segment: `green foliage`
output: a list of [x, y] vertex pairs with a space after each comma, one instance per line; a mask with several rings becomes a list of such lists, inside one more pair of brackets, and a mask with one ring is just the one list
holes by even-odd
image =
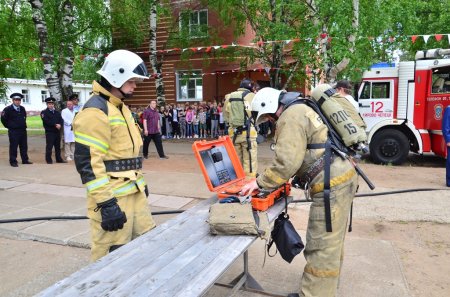
[[[308, 65], [314, 69], [323, 69], [323, 65], [335, 66], [346, 57], [350, 59], [350, 63], [346, 69], [339, 74], [339, 78], [344, 77], [357, 82], [365, 69], [376, 62], [393, 60], [395, 51], [402, 53], [402, 59], [412, 59], [417, 50], [449, 46], [446, 37], [440, 43], [431, 38], [426, 45], [422, 39], [418, 39], [416, 43], [411, 42], [409, 35], [446, 33], [450, 18], [448, 8], [450, 4], [448, 0], [359, 0], [359, 28], [352, 27], [353, 12], [352, 1], [315, 0], [316, 11], [307, 5], [307, 1], [283, 0], [262, 1], [256, 0], [217, 0], [204, 2], [218, 13], [222, 21], [228, 26], [234, 26], [235, 38], [245, 33], [245, 25], [250, 24], [255, 31], [254, 41], [281, 40], [298, 38], [302, 40], [293, 46], [286, 46], [282, 44], [265, 46], [259, 51], [245, 51], [247, 60], [243, 65], [259, 61], [270, 67], [279, 67], [273, 62], [277, 51], [283, 51], [280, 66], [284, 74], [288, 73], [293, 64], [287, 62], [289, 57], [300, 63], [299, 73]], [[326, 61], [319, 53], [319, 44], [317, 40], [323, 32], [324, 27], [330, 39], [328, 40]], [[353, 33], [356, 37], [354, 54], [349, 51], [353, 44], [348, 39]], [[270, 2], [275, 4], [272, 8]]]
[[[63, 10], [64, 1], [58, 0], [44, 0], [43, 12], [48, 31], [49, 50], [55, 57], [54, 69], [58, 72], [62, 65], [64, 58], [70, 55], [68, 48], [61, 45], [66, 44], [74, 45], [74, 56], [95, 54], [109, 52], [111, 43], [111, 30], [109, 10], [105, 2], [93, 0], [70, 0], [73, 6], [74, 22], [64, 30], [63, 19], [64, 15]], [[0, 61], [0, 79], [7, 77], [30, 79], [43, 79], [43, 65], [40, 59], [39, 44], [32, 17], [31, 5], [26, 1], [3, 0], [0, 4], [0, 50], [1, 54], [0, 59], [9, 58], [13, 61]], [[74, 78], [81, 80], [92, 79], [95, 75], [94, 69], [98, 69], [98, 59], [78, 59], [74, 66]]]
[[148, 35], [150, 7], [152, 0], [111, 0], [112, 16], [112, 25], [114, 37], [114, 48], [118, 48], [127, 46], [136, 47], [142, 44]]

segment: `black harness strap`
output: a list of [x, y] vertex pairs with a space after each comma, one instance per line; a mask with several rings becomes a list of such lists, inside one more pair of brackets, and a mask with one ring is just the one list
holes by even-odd
[[330, 197], [331, 193], [330, 185], [331, 171], [331, 163], [332, 159], [331, 142], [329, 137], [325, 143], [321, 143], [307, 144], [307, 149], [318, 149], [325, 148], [324, 165], [324, 204], [325, 214], [326, 232], [332, 232], [331, 213]]
[[332, 232], [331, 214], [330, 197], [331, 193], [330, 186], [330, 180], [331, 158], [331, 144], [329, 138], [326, 142], [325, 146], [325, 155], [324, 178], [324, 203], [325, 213], [326, 231], [328, 232]]

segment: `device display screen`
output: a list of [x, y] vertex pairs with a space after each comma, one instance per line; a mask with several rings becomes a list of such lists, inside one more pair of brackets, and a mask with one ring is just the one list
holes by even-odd
[[200, 151], [200, 155], [209, 177], [213, 186], [216, 187], [224, 184], [237, 178], [237, 176], [232, 163], [224, 146], [219, 146], [217, 147], [212, 147], [211, 149]]

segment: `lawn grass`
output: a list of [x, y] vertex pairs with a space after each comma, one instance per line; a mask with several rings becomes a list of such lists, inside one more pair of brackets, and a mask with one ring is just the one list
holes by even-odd
[[[27, 124], [27, 128], [32, 129], [43, 129], [43, 125], [41, 117], [38, 115], [34, 116], [27, 116], [27, 121], [26, 119]], [[0, 124], [0, 128], [4, 128], [3, 124], [1, 122]]]
[[[42, 120], [39, 114], [35, 116], [28, 116], [27, 119], [27, 127], [28, 129], [27, 134], [30, 135], [42, 135], [46, 134], [44, 132]], [[0, 130], [0, 135], [4, 135], [7, 134], [7, 130], [3, 129]], [[4, 128], [3, 124], [0, 123], [0, 128]], [[34, 130], [31, 130], [29, 129], [33, 129]], [[35, 129], [37, 129], [39, 130], [35, 130]]]

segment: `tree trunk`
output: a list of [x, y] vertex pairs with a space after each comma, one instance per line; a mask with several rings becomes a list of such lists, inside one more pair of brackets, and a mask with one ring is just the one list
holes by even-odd
[[[273, 88], [278, 89], [280, 88], [280, 68], [282, 64], [283, 54], [283, 44], [274, 43], [272, 46], [272, 56], [271, 67], [274, 71], [270, 73], [270, 84]], [[276, 9], [276, 4], [275, 0], [270, 0], [271, 12], [272, 17], [271, 22], [275, 25], [278, 21], [278, 15]], [[280, 20], [282, 19], [283, 15], [280, 15]]]
[[65, 0], [63, 4], [63, 11], [64, 15], [63, 20], [63, 30], [64, 34], [68, 38], [64, 39], [62, 55], [60, 58], [61, 60], [61, 67], [60, 84], [62, 92], [62, 98], [65, 102], [73, 92], [72, 78], [73, 74], [74, 60], [74, 51], [72, 39], [68, 37], [74, 32], [73, 27], [74, 18], [73, 13], [73, 6], [70, 0]]
[[151, 6], [150, 11], [150, 15], [149, 20], [150, 18], [149, 42], [150, 62], [152, 69], [153, 75], [155, 79], [155, 85], [158, 105], [165, 105], [165, 91], [163, 77], [161, 74], [161, 70], [163, 62], [163, 55], [158, 62], [157, 51], [156, 37], [157, 27], [157, 0], [153, 0]]
[[39, 42], [39, 47], [44, 66], [44, 74], [50, 94], [50, 96], [54, 97], [57, 101], [61, 101], [61, 90], [60, 86], [57, 72], [53, 69], [54, 59], [53, 55], [48, 47], [48, 32], [46, 23], [44, 19], [43, 8], [43, 0], [28, 0], [32, 7], [33, 16], [33, 20], [37, 34]]

